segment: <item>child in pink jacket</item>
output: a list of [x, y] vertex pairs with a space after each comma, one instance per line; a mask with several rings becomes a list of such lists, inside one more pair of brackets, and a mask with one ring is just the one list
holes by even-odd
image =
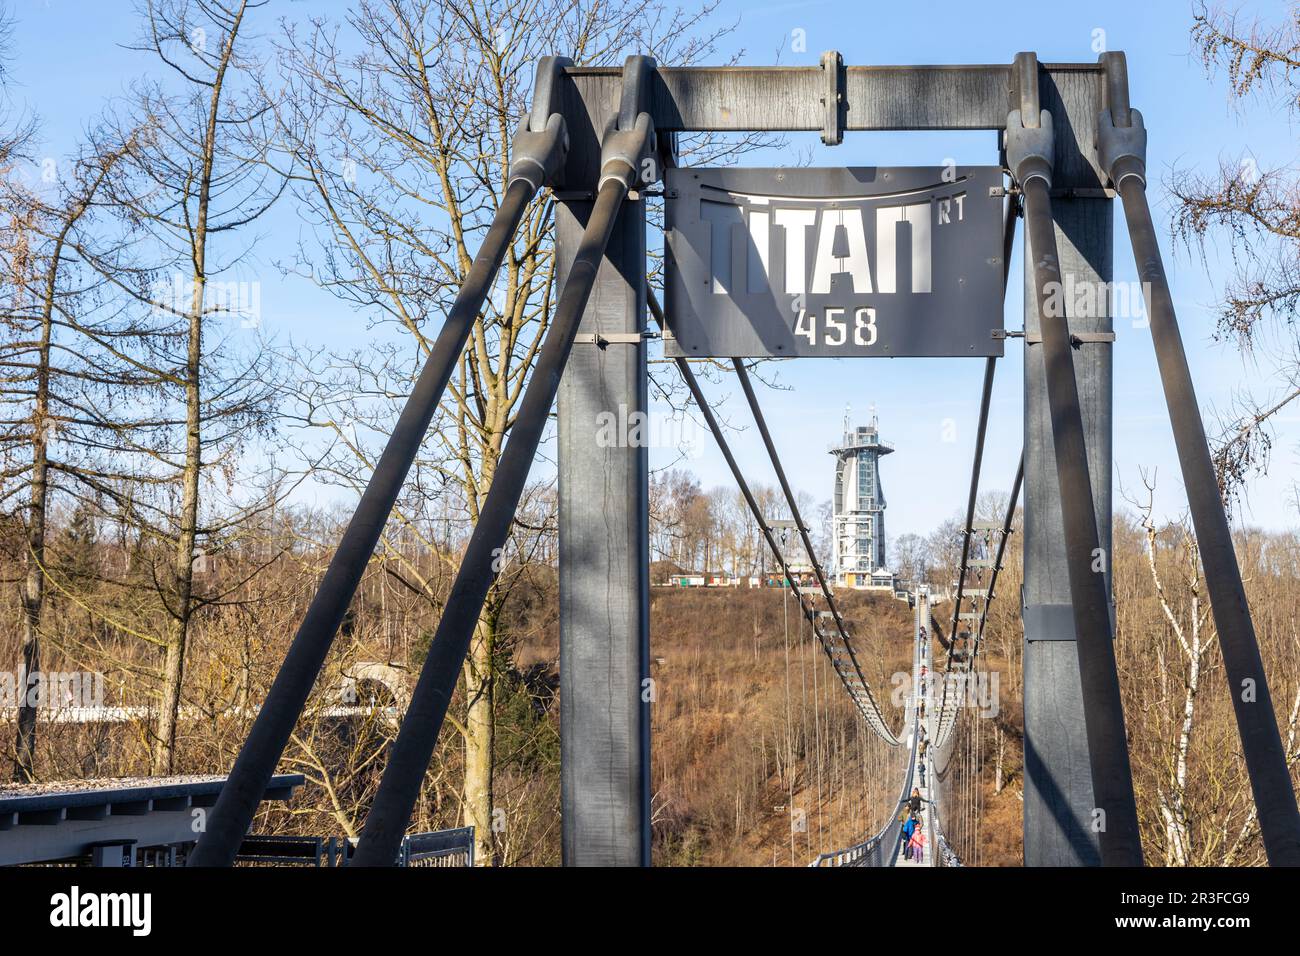
[[919, 864], [923, 862], [923, 856], [925, 840], [924, 834], [922, 828], [918, 825], [913, 832], [909, 841], [912, 859]]

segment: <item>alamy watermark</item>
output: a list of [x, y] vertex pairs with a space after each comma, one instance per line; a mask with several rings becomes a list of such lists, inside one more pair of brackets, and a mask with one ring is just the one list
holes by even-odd
[[692, 418], [677, 412], [667, 415], [630, 410], [626, 404], [620, 404], [616, 410], [602, 410], [595, 415], [595, 439], [598, 448], [631, 448], [638, 447], [678, 449], [686, 457], [697, 457], [702, 449], [701, 430]]
[[[261, 281], [226, 281], [208, 280], [203, 285], [202, 308], [205, 317], [238, 319], [241, 328], [250, 329], [260, 327], [262, 320]], [[151, 297], [156, 315], [183, 315], [191, 313], [195, 302], [195, 280], [178, 274], [173, 276], [170, 282], [164, 281], [154, 284]]]
[[1044, 285], [1044, 310], [1047, 317], [1089, 318], [1107, 317], [1131, 320], [1134, 328], [1146, 327], [1149, 323], [1146, 304], [1151, 293], [1150, 282], [1122, 281], [1080, 281], [1068, 273], [1062, 282], [1049, 282]]
[[21, 670], [17, 672], [0, 671], [0, 710], [10, 710], [26, 707], [49, 710], [71, 709], [102, 709], [104, 705], [104, 675], [98, 672], [78, 671], [31, 671]]
[[[922, 679], [920, 690], [928, 710], [942, 704], [952, 707], [967, 707], [978, 711], [981, 717], [994, 718], [1000, 713], [1000, 673], [994, 669], [972, 673], [958, 671], [926, 674]], [[891, 704], [900, 709], [914, 692], [912, 673], [900, 671], [891, 676]]]

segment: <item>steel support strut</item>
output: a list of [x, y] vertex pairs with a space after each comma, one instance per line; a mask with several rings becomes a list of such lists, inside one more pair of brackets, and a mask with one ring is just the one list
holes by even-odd
[[1023, 191], [1026, 226], [1026, 254], [1032, 257], [1034, 296], [1041, 328], [1043, 356], [1075, 634], [1093, 793], [1096, 806], [1099, 847], [1103, 865], [1142, 866], [1142, 854], [1114, 647], [1107, 575], [1109, 557], [1101, 548], [1068, 320], [1060, 306], [1063, 285], [1049, 193], [1053, 171], [1052, 115], [1048, 110], [1024, 119], [1017, 108], [1008, 117], [1008, 163]]
[[568, 142], [563, 120], [556, 110], [554, 79], [572, 61], [550, 56], [538, 64], [538, 95], [532, 115], [524, 120], [516, 137], [507, 190], [467, 275], [309, 607], [187, 864], [194, 866], [230, 866], [314, 684], [433, 417], [506, 252], [531, 199], [562, 163]]
[[[646, 337], [646, 204], [623, 202], [578, 331], [578, 342], [561, 381], [556, 403], [558, 492], [558, 575], [561, 851], [564, 866], [647, 866], [651, 863], [650, 784], [649, 513], [649, 449], [635, 425], [648, 411], [648, 343]], [[591, 200], [570, 194], [556, 204], [555, 247], [557, 277], [565, 283], [592, 209]], [[646, 106], [656, 64], [650, 58], [636, 57], [625, 62], [616, 124], [629, 129]], [[605, 118], [569, 114], [573, 127], [604, 128]]]
[[1230, 692], [1269, 864], [1300, 866], [1300, 816], [1250, 611], [1207, 441], [1146, 194], [1145, 131], [1140, 112], [1130, 109], [1123, 53], [1109, 53], [1100, 57], [1107, 70], [1107, 107], [1099, 115], [1098, 152], [1101, 163], [1122, 200], [1138, 272], [1146, 302], [1150, 328], [1224, 662]]
[[597, 197], [574, 262], [562, 290], [550, 328], [524, 394], [516, 420], [465, 553], [382, 778], [351, 865], [390, 866], [396, 861], [403, 835], [416, 802], [487, 593], [500, 570], [515, 511], [558, 390], [561, 376], [622, 204], [640, 173], [640, 158], [651, 148], [652, 132], [649, 116], [643, 111], [629, 128], [612, 130], [606, 135], [606, 150]]

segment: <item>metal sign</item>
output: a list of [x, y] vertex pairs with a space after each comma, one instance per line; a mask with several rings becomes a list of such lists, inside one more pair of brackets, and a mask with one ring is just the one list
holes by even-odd
[[1003, 171], [998, 167], [906, 167], [669, 169], [666, 176], [667, 354], [672, 357], [849, 356], [1002, 356], [1003, 286]]

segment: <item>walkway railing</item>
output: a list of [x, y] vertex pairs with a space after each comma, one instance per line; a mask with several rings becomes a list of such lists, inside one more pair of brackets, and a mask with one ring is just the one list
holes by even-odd
[[880, 851], [885, 839], [885, 833], [883, 832], [863, 842], [848, 848], [821, 854], [808, 865], [809, 867], [870, 866], [883, 866], [887, 864], [882, 860]]
[[897, 815], [910, 796], [916, 772], [922, 726], [920, 711], [922, 696], [919, 691], [921, 668], [926, 661], [923, 644], [919, 639], [919, 629], [928, 623], [929, 605], [923, 593], [918, 593], [915, 603], [915, 621], [912, 634], [913, 656], [913, 691], [908, 697], [908, 712], [903, 726], [911, 725], [911, 750], [899, 799], [891, 812], [890, 818], [880, 832], [867, 840], [853, 846], [821, 854], [808, 864], [809, 867], [838, 866], [881, 867], [894, 865], [898, 858], [902, 840], [902, 822]]
[[936, 867], [962, 867], [963, 863], [948, 843], [944, 834], [942, 824], [942, 814], [940, 808], [942, 803], [940, 783], [932, 765], [928, 768], [927, 777], [930, 781], [930, 808], [932, 832], [934, 836], [933, 861]]
[[[347, 865], [356, 850], [357, 839], [342, 837], [308, 837], [253, 835], [242, 840], [235, 861], [238, 866], [301, 866], [331, 868]], [[473, 826], [404, 835], [395, 863], [398, 867], [472, 867], [474, 863]]]

